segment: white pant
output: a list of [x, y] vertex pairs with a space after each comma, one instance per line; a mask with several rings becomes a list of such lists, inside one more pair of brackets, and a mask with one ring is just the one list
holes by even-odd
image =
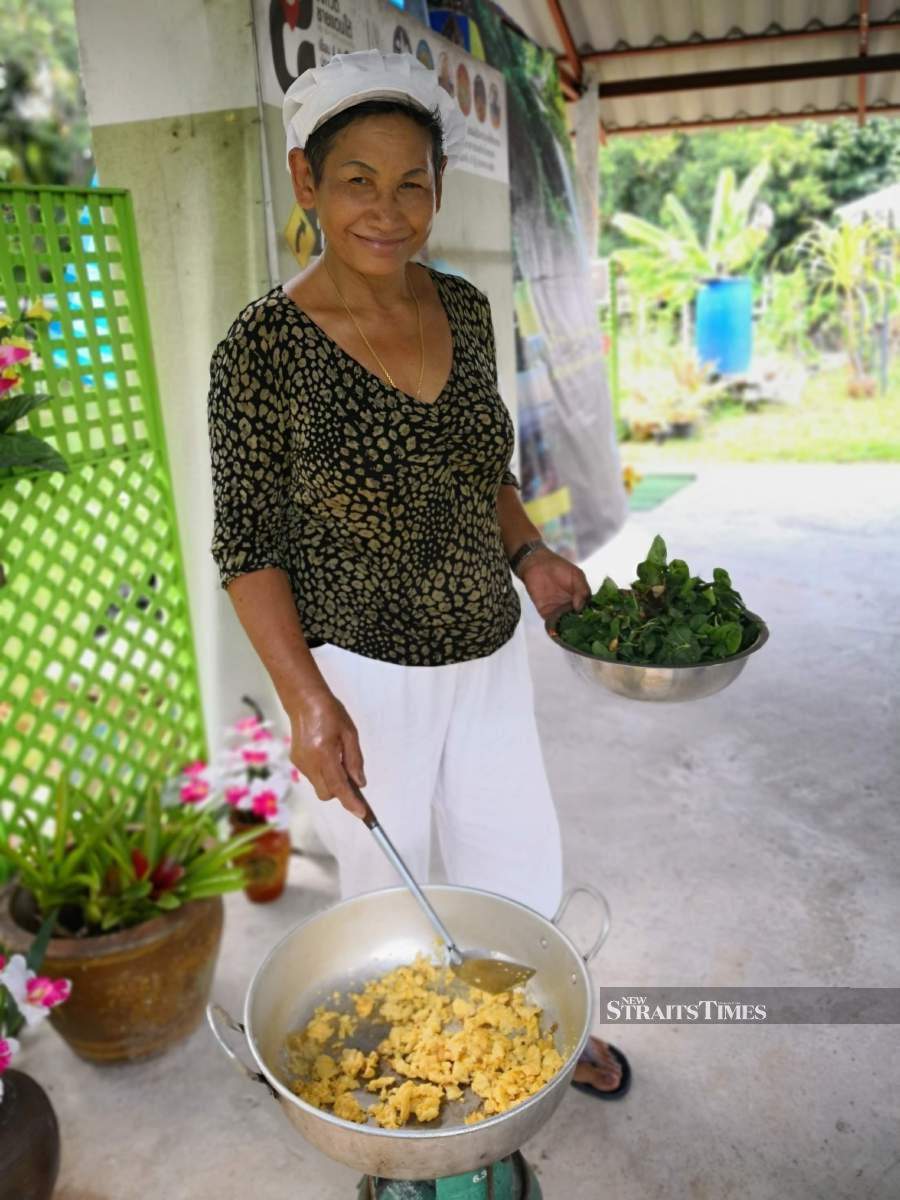
[[[417, 880], [428, 881], [433, 813], [448, 882], [500, 892], [550, 917], [558, 907], [562, 885], [561, 843], [558, 822], [547, 779], [536, 724], [524, 628], [521, 620], [512, 638], [496, 652], [483, 658], [441, 666], [405, 666], [378, 661], [329, 644], [311, 650], [330, 688], [346, 707], [358, 730], [367, 780], [365, 794], [382, 825]], [[318, 834], [338, 860], [342, 897], [398, 884], [399, 878], [364, 825], [334, 800], [320, 802], [305, 777], [299, 785], [311, 799]]]

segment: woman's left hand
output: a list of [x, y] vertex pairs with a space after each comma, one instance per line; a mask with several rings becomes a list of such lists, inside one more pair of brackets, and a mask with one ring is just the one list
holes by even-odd
[[591, 590], [584, 572], [574, 563], [547, 548], [539, 548], [522, 563], [519, 575], [540, 616], [543, 618], [570, 602], [576, 611], [580, 610], [591, 595]]

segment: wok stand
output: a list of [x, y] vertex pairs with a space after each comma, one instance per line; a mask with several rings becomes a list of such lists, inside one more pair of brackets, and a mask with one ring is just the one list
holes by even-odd
[[542, 1193], [536, 1175], [518, 1150], [511, 1156], [478, 1171], [431, 1181], [402, 1181], [380, 1180], [368, 1175], [360, 1183], [356, 1200], [542, 1200]]

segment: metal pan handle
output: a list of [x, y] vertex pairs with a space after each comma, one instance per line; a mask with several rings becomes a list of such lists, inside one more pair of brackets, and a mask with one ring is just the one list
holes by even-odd
[[584, 893], [590, 896], [596, 903], [600, 910], [601, 924], [599, 933], [591, 947], [583, 956], [585, 963], [589, 963], [597, 954], [608, 936], [611, 925], [611, 914], [610, 907], [603, 893], [589, 885], [579, 885], [571, 888], [565, 893], [557, 910], [552, 919], [553, 925], [559, 925], [567, 910], [574, 896], [579, 893]]
[[236, 1020], [221, 1006], [211, 1002], [206, 1009], [207, 1021], [218, 1044], [232, 1062], [244, 1076], [254, 1082], [263, 1084], [274, 1098], [278, 1100], [278, 1094], [263, 1074], [247, 1065], [226, 1041], [222, 1031], [219, 1026], [220, 1022], [233, 1031], [241, 1034], [246, 1041], [246, 1033], [244, 1025]]

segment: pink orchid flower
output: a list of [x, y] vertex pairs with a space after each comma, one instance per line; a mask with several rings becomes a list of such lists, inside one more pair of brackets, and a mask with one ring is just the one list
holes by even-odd
[[26, 359], [30, 356], [31, 350], [20, 346], [9, 344], [0, 344], [0, 367], [6, 368]]
[[2, 394], [20, 384], [20, 377], [15, 375], [9, 376], [5, 375], [0, 378], [0, 394]]
[[19, 1049], [19, 1043], [15, 1038], [0, 1037], [0, 1075], [7, 1070], [13, 1058]]
[[272, 790], [258, 792], [253, 798], [252, 810], [255, 816], [261, 817], [267, 820], [274, 818], [278, 812], [278, 795]]
[[192, 777], [204, 773], [207, 769], [207, 764], [201, 760], [187, 764], [182, 769], [182, 774]]
[[180, 798], [183, 803], [197, 803], [207, 798], [210, 790], [209, 786], [205, 781], [198, 779], [191, 779], [187, 783], [183, 784], [180, 790]]
[[300, 771], [296, 767], [292, 767], [290, 775], [292, 783], [296, 783], [300, 781], [301, 775]]
[[252, 736], [253, 742], [269, 741], [273, 740], [273, 734], [267, 729], [260, 727], [253, 731]]
[[6, 962], [0, 974], [0, 983], [12, 998], [29, 1028], [39, 1024], [48, 1014], [48, 1010], [43, 1004], [34, 1002], [31, 995], [31, 990], [34, 986], [36, 973], [28, 967], [24, 955], [16, 953], [12, 955]]
[[269, 756], [267, 750], [253, 749], [248, 748], [241, 751], [241, 756], [244, 762], [249, 765], [263, 765], [267, 764], [269, 760]]
[[4, 1092], [4, 1087], [2, 1076], [9, 1066], [13, 1058], [18, 1053], [19, 1047], [17, 1039], [0, 1037], [0, 1101], [2, 1101]]
[[233, 727], [236, 732], [243, 733], [253, 733], [260, 727], [260, 723], [255, 716], [250, 716], [237, 721]]
[[230, 787], [225, 790], [225, 797], [226, 801], [230, 806], [235, 807], [239, 805], [241, 801], [247, 797], [250, 793], [248, 787], [238, 785]]
[[71, 992], [71, 982], [66, 979], [53, 979], [46, 977], [37, 977], [28, 981], [27, 986], [27, 998], [29, 1003], [49, 1009], [53, 1008], [63, 1003], [68, 999]]
[[4, 955], [0, 954], [0, 971], [1, 973], [6, 965], [7, 960]]

